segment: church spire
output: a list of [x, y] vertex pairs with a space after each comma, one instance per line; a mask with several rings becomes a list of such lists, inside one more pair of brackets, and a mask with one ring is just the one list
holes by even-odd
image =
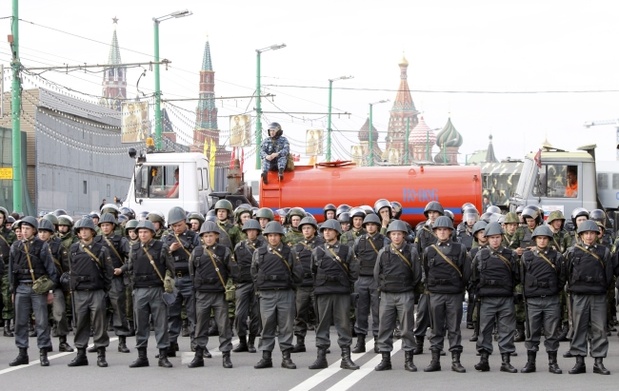
[[194, 132], [194, 147], [198, 148], [202, 148], [206, 140], [214, 140], [216, 145], [219, 145], [219, 133], [217, 119], [217, 108], [215, 104], [214, 93], [214, 74], [210, 49], [210, 44], [207, 35], [203, 56], [202, 67], [200, 71], [199, 96], [199, 100], [197, 109], [196, 128]]

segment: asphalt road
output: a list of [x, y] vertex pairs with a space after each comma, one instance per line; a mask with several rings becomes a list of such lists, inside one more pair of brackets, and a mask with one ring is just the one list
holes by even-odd
[[[50, 353], [50, 367], [40, 368], [35, 338], [31, 338], [29, 352], [31, 363], [27, 366], [9, 367], [8, 363], [18, 354], [12, 338], [0, 337], [0, 382], [4, 390], [19, 390], [43, 389], [47, 391], [86, 389], [90, 391], [118, 389], [129, 390], [175, 391], [200, 389], [219, 390], [353, 390], [410, 389], [478, 390], [493, 388], [502, 390], [584, 390], [594, 387], [599, 390], [615, 389], [619, 375], [619, 337], [614, 333], [610, 338], [610, 351], [604, 365], [612, 372], [610, 376], [592, 374], [593, 358], [586, 358], [587, 374], [571, 375], [566, 373], [573, 365], [575, 360], [560, 357], [569, 345], [566, 341], [560, 345], [559, 364], [564, 373], [556, 376], [547, 372], [547, 355], [540, 352], [537, 361], [538, 372], [530, 374], [511, 374], [500, 372], [500, 357], [495, 342], [495, 352], [490, 358], [491, 372], [477, 373], [472, 366], [477, 362], [474, 343], [467, 342], [472, 330], [463, 329], [464, 349], [462, 361], [468, 373], [460, 374], [450, 371], [450, 355], [441, 358], [442, 372], [424, 373], [423, 369], [430, 361], [427, 340], [423, 355], [415, 356], [414, 361], [419, 371], [411, 374], [403, 369], [404, 354], [399, 340], [395, 344], [392, 360], [395, 369], [378, 373], [372, 369], [380, 360], [380, 356], [373, 353], [373, 340], [367, 343], [368, 354], [353, 354], [353, 359], [362, 369], [355, 371], [339, 369], [340, 350], [335, 343], [337, 336], [332, 332], [332, 353], [328, 354], [329, 368], [316, 371], [307, 368], [315, 359], [314, 333], [310, 332], [307, 339], [308, 353], [293, 354], [293, 360], [299, 369], [291, 370], [280, 368], [281, 354], [277, 349], [273, 354], [274, 368], [257, 370], [252, 367], [260, 359], [260, 353], [232, 353], [233, 369], [222, 369], [217, 337], [211, 337], [208, 346], [213, 355], [213, 359], [205, 359], [205, 367], [190, 369], [186, 366], [194, 355], [189, 350], [189, 338], [179, 339], [182, 354], [170, 359], [175, 367], [168, 369], [158, 368], [153, 335], [150, 340], [148, 353], [151, 367], [134, 369], [127, 367], [137, 356], [133, 338], [128, 339], [131, 354], [117, 353], [117, 338], [113, 337], [108, 350], [108, 368], [96, 367], [96, 353], [88, 353], [90, 365], [86, 367], [69, 368], [67, 364], [76, 353], [57, 353], [58, 339], [54, 338], [54, 352]], [[519, 369], [526, 363], [526, 352], [523, 343], [516, 343], [518, 356], [512, 358], [512, 364]], [[69, 341], [73, 345], [71, 335]]]

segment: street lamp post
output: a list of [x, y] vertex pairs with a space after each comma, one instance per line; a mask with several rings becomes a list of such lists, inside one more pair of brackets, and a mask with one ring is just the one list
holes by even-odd
[[382, 100], [375, 102], [369, 104], [369, 122], [368, 137], [369, 159], [369, 165], [372, 166], [374, 165], [374, 151], [373, 146], [372, 127], [373, 129], [372, 121], [373, 109], [373, 105], [387, 102], [390, 100], [386, 99], [388, 100]]
[[334, 79], [329, 79], [328, 100], [328, 106], [327, 129], [327, 147], [326, 160], [327, 162], [331, 161], [331, 135], [332, 129], [331, 125], [332, 107], [332, 85], [334, 81], [350, 79], [354, 76], [342, 76]]
[[260, 169], [261, 163], [260, 151], [260, 147], [262, 142], [262, 126], [261, 117], [262, 113], [261, 104], [261, 53], [271, 50], [277, 50], [286, 47], [286, 45], [282, 43], [283, 44], [278, 44], [269, 46], [261, 49], [256, 49], [257, 58], [256, 87], [256, 169]]
[[153, 18], [154, 26], [154, 49], [155, 83], [155, 144], [156, 150], [161, 150], [162, 137], [161, 99], [160, 80], [159, 49], [159, 26], [160, 22], [170, 19], [183, 17], [192, 15], [192, 11], [187, 10], [177, 11], [157, 18]]

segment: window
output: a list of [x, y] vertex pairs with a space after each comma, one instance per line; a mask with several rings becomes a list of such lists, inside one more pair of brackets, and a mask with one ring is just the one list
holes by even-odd
[[534, 178], [533, 195], [537, 196], [553, 198], [573, 198], [577, 197], [578, 183], [578, 166], [562, 164], [544, 164], [538, 171], [538, 175]]
[[134, 175], [134, 184], [136, 197], [145, 198], [178, 198], [179, 194], [180, 174], [178, 165], [142, 165], [136, 167]]
[[88, 186], [87, 181], [83, 181], [83, 194], [88, 194]]

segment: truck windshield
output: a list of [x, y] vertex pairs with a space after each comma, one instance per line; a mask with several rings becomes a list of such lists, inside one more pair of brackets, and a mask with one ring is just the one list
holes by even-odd
[[135, 167], [134, 179], [135, 193], [136, 198], [179, 198], [179, 165], [151, 165], [143, 164]]

